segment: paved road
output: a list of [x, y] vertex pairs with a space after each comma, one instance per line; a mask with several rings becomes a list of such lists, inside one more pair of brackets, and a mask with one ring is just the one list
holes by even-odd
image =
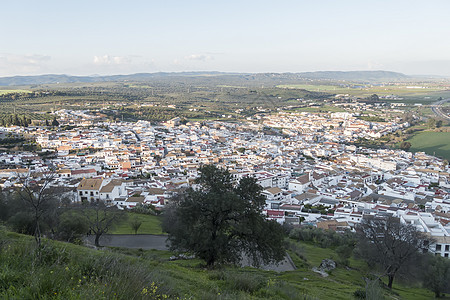
[[[140, 248], [147, 250], [151, 249], [162, 250], [168, 250], [166, 243], [167, 237], [162, 235], [141, 235], [102, 235], [100, 239], [100, 245], [104, 246], [115, 247], [119, 247], [139, 249]], [[87, 239], [90, 244], [94, 245], [94, 236], [89, 236]]]
[[441, 109], [441, 107], [445, 102], [450, 101], [450, 97], [449, 99], [444, 99], [439, 101], [432, 104], [431, 108], [433, 112], [434, 113], [439, 117], [443, 118], [447, 120], [450, 120], [450, 117], [444, 113]]
[[[168, 250], [167, 241], [167, 237], [162, 235], [103, 235], [100, 239], [100, 245], [104, 246], [130, 248], [139, 249], [139, 248], [147, 250], [151, 249], [162, 250]], [[270, 270], [279, 272], [290, 271], [297, 269], [288, 254], [285, 259], [277, 265], [273, 264], [267, 265], [263, 265], [259, 268], [266, 270]], [[241, 266], [250, 266], [250, 261], [246, 258], [244, 258], [241, 263]], [[93, 245], [95, 236], [89, 236], [87, 239], [88, 243]]]

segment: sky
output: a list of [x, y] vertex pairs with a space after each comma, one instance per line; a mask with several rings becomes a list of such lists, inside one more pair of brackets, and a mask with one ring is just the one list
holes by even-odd
[[213, 71], [232, 72], [298, 72], [332, 70], [384, 70], [400, 72], [411, 75], [437, 75], [450, 76], [450, 0], [388, 0], [310, 0], [284, 1], [246, 0], [210, 1], [96, 0], [59, 1], [41, 0], [14, 0], [1, 3], [2, 16], [0, 20], [0, 76], [53, 74], [90, 75], [128, 74], [145, 72]]

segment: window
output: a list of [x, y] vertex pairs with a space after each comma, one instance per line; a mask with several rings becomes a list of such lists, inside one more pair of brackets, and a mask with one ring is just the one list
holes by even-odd
[[441, 251], [441, 246], [442, 245], [438, 244], [436, 246], [436, 251]]
[[90, 196], [94, 196], [94, 194], [91, 190], [90, 195]]
[[80, 197], [82, 195], [82, 191], [80, 191], [79, 193]]
[[445, 245], [445, 250], [446, 252], [450, 251], [450, 245]]

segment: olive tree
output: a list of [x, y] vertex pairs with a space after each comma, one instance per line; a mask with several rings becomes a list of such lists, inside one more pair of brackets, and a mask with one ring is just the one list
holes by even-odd
[[410, 224], [402, 224], [398, 218], [390, 217], [365, 217], [358, 227], [358, 253], [370, 263], [374, 263], [379, 265], [383, 271], [381, 277], [388, 276], [388, 287], [391, 288], [395, 277], [398, 272], [410, 264], [414, 263], [415, 258], [426, 248], [431, 239], [418, 231], [416, 227]]
[[173, 199], [172, 204], [164, 213], [163, 228], [169, 235], [170, 246], [172, 250], [188, 251], [205, 260], [208, 267], [212, 267], [218, 263], [239, 263], [244, 256], [250, 259], [253, 265], [258, 265], [263, 262], [267, 263], [283, 259], [285, 254], [283, 242], [284, 232], [279, 224], [274, 221], [267, 220], [263, 214], [263, 208], [265, 204], [265, 198], [261, 193], [262, 187], [256, 183], [256, 179], [249, 177], [242, 178], [238, 183], [234, 184], [230, 173], [226, 170], [211, 165], [207, 165], [200, 168], [200, 175], [196, 182], [197, 186], [186, 190]]

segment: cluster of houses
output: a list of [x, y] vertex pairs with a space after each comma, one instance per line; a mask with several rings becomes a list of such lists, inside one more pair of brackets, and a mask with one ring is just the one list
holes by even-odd
[[14, 187], [17, 175], [29, 172], [46, 172], [51, 168], [57, 170], [53, 184], [63, 188], [71, 201], [101, 201], [125, 210], [141, 205], [151, 205], [157, 209], [163, 209], [177, 191], [191, 186], [198, 175], [198, 168], [204, 164], [214, 164], [228, 169], [236, 182], [246, 176], [253, 176], [264, 189], [263, 193], [266, 197], [265, 215], [280, 223], [296, 225], [305, 224], [336, 230], [353, 229], [364, 217], [381, 215], [398, 217], [403, 223], [413, 225], [436, 239], [430, 250], [445, 257], [450, 256], [450, 179], [448, 162], [424, 153], [412, 153], [399, 150], [368, 149], [346, 144], [353, 139], [376, 137], [409, 125], [407, 124], [366, 122], [355, 118], [349, 113], [317, 114], [280, 114], [268, 116], [257, 116], [258, 122], [230, 123], [212, 121], [182, 123], [178, 118], [158, 125], [143, 121], [133, 123], [104, 121], [95, 116], [89, 119], [89, 113], [60, 111], [59, 123], [81, 117], [79, 125], [67, 130], [54, 130], [44, 127], [23, 128], [13, 127], [1, 129], [33, 136], [46, 156], [26, 152], [0, 155], [0, 185], [3, 189]]

